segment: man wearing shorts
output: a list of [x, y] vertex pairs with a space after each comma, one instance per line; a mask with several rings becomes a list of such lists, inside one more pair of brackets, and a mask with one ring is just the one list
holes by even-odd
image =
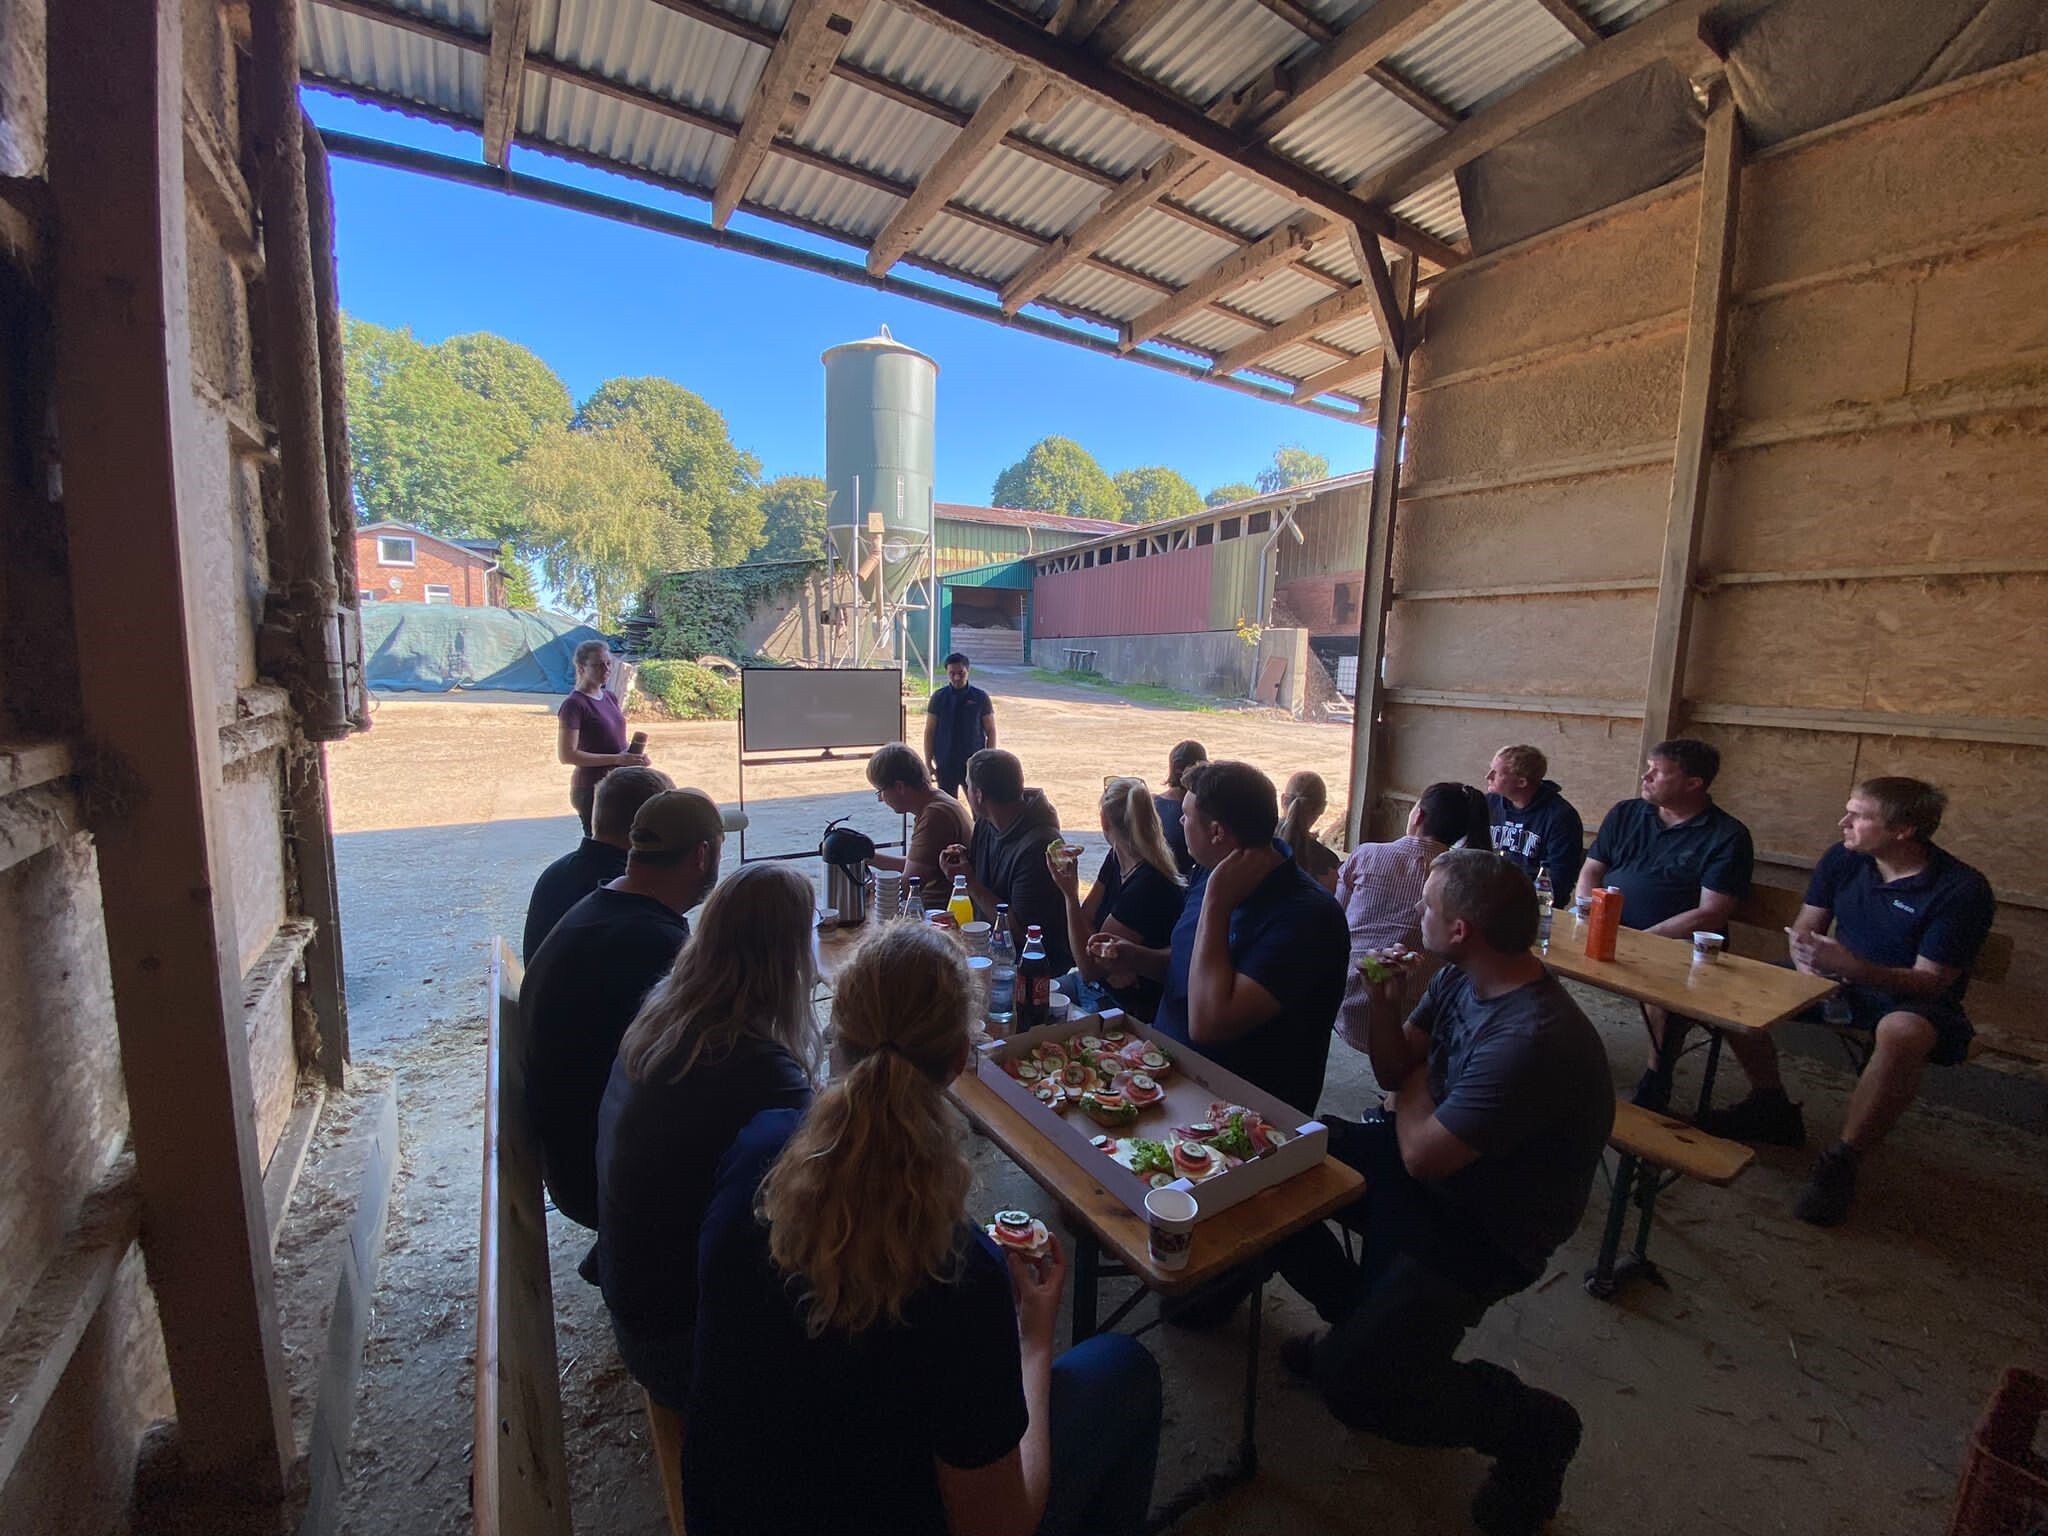
[[[1880, 1141], [1915, 1098], [1925, 1064], [1948, 1065], [1966, 1060], [1973, 1031], [1962, 1006], [1969, 971], [1994, 921], [1995, 899], [1985, 876], [1933, 843], [1947, 800], [1936, 786], [1906, 777], [1877, 777], [1856, 785], [1841, 820], [1842, 840], [1819, 860], [1789, 937], [1793, 965], [1803, 972], [1839, 981], [1848, 1025], [1868, 1036], [1872, 1053], [1854, 1089], [1840, 1139], [1817, 1162], [1794, 1207], [1798, 1218], [1821, 1227], [1839, 1225], [1851, 1208], [1860, 1158]], [[1766, 1033], [1735, 1031], [1726, 1036], [1753, 1087], [1749, 1096], [1729, 1108], [1702, 1114], [1698, 1125], [1712, 1134], [1791, 1147], [1805, 1144], [1803, 1113], [1786, 1095], [1773, 1042]]]

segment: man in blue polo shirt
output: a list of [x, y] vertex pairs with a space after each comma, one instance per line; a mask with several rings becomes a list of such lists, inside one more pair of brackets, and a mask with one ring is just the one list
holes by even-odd
[[[1623, 893], [1622, 923], [1632, 929], [1687, 940], [1694, 930], [1720, 931], [1751, 886], [1753, 846], [1747, 826], [1715, 804], [1708, 792], [1721, 764], [1717, 748], [1692, 738], [1661, 741], [1648, 753], [1638, 798], [1617, 803], [1605, 817], [1579, 875], [1575, 895], [1583, 899], [1602, 886], [1618, 886]], [[1651, 1006], [1645, 1012], [1652, 1041], [1651, 1057], [1633, 1095], [1636, 1105], [1660, 1109], [1669, 1101], [1670, 1065], [1681, 1051], [1686, 1022]]]
[[958, 798], [969, 760], [977, 751], [998, 746], [992, 701], [986, 692], [969, 682], [969, 658], [956, 651], [945, 658], [947, 685], [929, 696], [923, 744], [926, 760], [942, 793]]
[[[1819, 859], [1789, 938], [1793, 963], [1800, 971], [1841, 981], [1848, 1024], [1870, 1035], [1871, 1055], [1855, 1086], [1839, 1142], [1820, 1157], [1795, 1205], [1795, 1215], [1812, 1224], [1833, 1227], [1845, 1218], [1852, 1202], [1860, 1156], [1880, 1141], [1915, 1097], [1925, 1064], [1949, 1065], [1966, 1060], [1973, 1031], [1962, 1007], [1970, 970], [1996, 915], [1994, 894], [1983, 875], [1933, 843], [1947, 800], [1935, 786], [1907, 777], [1877, 777], [1856, 785], [1840, 822], [1842, 840]], [[1750, 1096], [1729, 1108], [1703, 1114], [1698, 1123], [1713, 1134], [1796, 1147], [1805, 1143], [1803, 1113], [1786, 1095], [1773, 1042], [1765, 1032], [1734, 1032], [1728, 1040], [1752, 1085]]]
[[1278, 799], [1273, 782], [1248, 763], [1223, 761], [1200, 764], [1187, 773], [1183, 817], [1188, 847], [1198, 866], [1168, 950], [1147, 950], [1121, 939], [1109, 963], [1164, 982], [1154, 1028], [1264, 1089], [1304, 1115], [1313, 1115], [1322, 1093], [1331, 1031], [1345, 988], [1350, 939], [1341, 907], [1293, 861], [1284, 843], [1277, 841]]

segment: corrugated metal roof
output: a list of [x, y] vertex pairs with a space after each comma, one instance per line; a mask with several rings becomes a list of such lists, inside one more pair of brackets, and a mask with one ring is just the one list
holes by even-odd
[[1468, 113], [1535, 72], [1579, 53], [1582, 47], [1556, 19], [1531, 0], [1468, 0], [1416, 41], [1387, 60], [1417, 85], [1454, 110]]
[[1128, 526], [1113, 520], [1083, 517], [1041, 510], [934, 502], [934, 516], [941, 520], [1023, 527], [1066, 535], [1076, 536], [1117, 531]]
[[1252, 0], [1182, 0], [1168, 8], [1123, 51], [1122, 62], [1188, 100], [1204, 106], [1302, 47], [1304, 39], [1299, 31]]
[[1437, 126], [1369, 78], [1360, 78], [1275, 137], [1274, 147], [1331, 179], [1347, 183], [1386, 165], [1418, 145], [1440, 135]]
[[[793, 131], [806, 161], [771, 153], [747, 195], [759, 209], [865, 245], [901, 203], [873, 178], [908, 187], [931, 170], [969, 114], [1011, 71], [1008, 62], [964, 37], [885, 2], [867, 7], [831, 77]], [[535, 0], [529, 47], [538, 57], [674, 101], [721, 124], [739, 124], [792, 0]], [[301, 60], [308, 74], [480, 125], [492, 0], [358, 0], [446, 32], [440, 39], [314, 2], [307, 7]], [[1159, 156], [1167, 141], [1132, 114], [1074, 96], [1048, 121], [1013, 125], [1037, 150], [998, 148], [960, 186], [955, 205], [1050, 239], [1071, 229], [1101, 203], [1106, 186]], [[554, 147], [706, 194], [730, 151], [731, 137], [557, 78], [528, 72], [518, 137], [531, 150]], [[1306, 62], [1320, 46], [1257, 0], [1176, 0], [1122, 50], [1121, 64], [1202, 108], [1282, 61]], [[1580, 47], [1534, 0], [1469, 0], [1388, 62], [1453, 109], [1470, 112]], [[1306, 205], [1243, 173], [1227, 173], [1185, 200], [1208, 227], [1156, 207], [1127, 224], [1099, 254], [1167, 286], [1187, 286], [1244, 246], [1303, 214]], [[1369, 174], [1442, 133], [1437, 124], [1367, 77], [1348, 84], [1280, 136], [1274, 149], [1336, 183]], [[938, 216], [910, 254], [993, 289], [1017, 273], [1039, 246], [959, 215]], [[1159, 289], [1081, 264], [1064, 273], [1039, 297], [1040, 308], [1126, 322], [1160, 302]], [[1330, 286], [1297, 269], [1277, 272], [1225, 298], [1268, 324], [1279, 324], [1328, 297]], [[1215, 352], [1259, 334], [1255, 326], [1211, 307], [1188, 314], [1153, 345]], [[1398, 215], [1448, 242], [1466, 238], [1455, 179], [1447, 176], [1398, 205]], [[1298, 382], [1329, 365], [1322, 349], [1295, 344], [1257, 365]], [[1610, 32], [1658, 8], [1665, 0], [1581, 0], [1594, 20]], [[1362, 16], [1373, 0], [1297, 0], [1334, 28]], [[1337, 242], [1317, 249], [1304, 265], [1357, 282], [1347, 249]], [[1371, 347], [1369, 317], [1357, 316], [1324, 334]], [[877, 75], [930, 109], [855, 83], [848, 72]], [[1058, 0], [1024, 0], [1017, 13], [1049, 18]]]
[[1057, 237], [1093, 210], [1101, 202], [1102, 190], [1093, 183], [1015, 150], [999, 148], [982, 162], [957, 193], [955, 200], [970, 208], [1004, 216], [1049, 238]]

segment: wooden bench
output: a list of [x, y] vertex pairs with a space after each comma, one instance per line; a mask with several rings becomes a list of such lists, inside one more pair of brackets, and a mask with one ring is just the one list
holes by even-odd
[[[566, 1459], [541, 1154], [527, 1117], [523, 1069], [525, 1036], [518, 1004], [524, 970], [509, 944], [494, 938], [488, 1007], [482, 1212], [479, 1251], [472, 1504], [475, 1536], [574, 1536]], [[645, 1399], [651, 1437], [672, 1530], [684, 1536], [681, 1496], [681, 1423], [674, 1414]]]
[[493, 941], [488, 1010], [482, 1211], [479, 1252], [472, 1503], [476, 1536], [573, 1536], [562, 1414], [541, 1160], [526, 1112], [523, 1069], [524, 1039], [518, 1001], [524, 971], [509, 945], [499, 938]]
[[1090, 649], [1068, 648], [1064, 650], [1065, 668], [1068, 672], [1091, 673], [1095, 672], [1097, 651]]
[[[1637, 1276], [1662, 1282], [1653, 1262], [1647, 1256], [1647, 1245], [1654, 1220], [1655, 1192], [1683, 1177], [1726, 1187], [1756, 1160], [1753, 1148], [1709, 1135], [1682, 1121], [1619, 1100], [1608, 1145], [1618, 1153], [1609, 1211], [1595, 1268], [1584, 1277], [1588, 1293], [1600, 1299], [1610, 1299], [1622, 1282]], [[1642, 1209], [1631, 1253], [1617, 1259], [1627, 1208], [1633, 1194]]]
[[[1802, 892], [1788, 888], [1753, 884], [1750, 892], [1731, 916], [1731, 927], [1749, 932], [1730, 935], [1732, 942], [1740, 936], [1742, 951], [1766, 959], [1783, 960], [1787, 953], [1784, 931], [1794, 923], [1804, 906]], [[1996, 985], [2007, 978], [2015, 951], [2011, 935], [1995, 931], [1989, 933], [1969, 972], [1972, 982]], [[1867, 1063], [1871, 1047], [1869, 1032], [1850, 1026], [1820, 1024], [1838, 1038], [1852, 1066], [1860, 1072]], [[1970, 1054], [1975, 1057], [1982, 1044], [1973, 1039]]]

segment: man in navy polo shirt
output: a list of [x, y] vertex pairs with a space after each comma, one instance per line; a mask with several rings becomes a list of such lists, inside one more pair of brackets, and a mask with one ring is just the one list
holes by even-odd
[[1164, 982], [1154, 1028], [1264, 1089], [1304, 1115], [1313, 1115], [1322, 1093], [1332, 1026], [1344, 993], [1349, 950], [1348, 926], [1334, 898], [1300, 869], [1276, 834], [1279, 800], [1271, 780], [1247, 763], [1220, 761], [1198, 765], [1187, 773], [1183, 820], [1189, 850], [1198, 865], [1168, 950], [1149, 950], [1119, 939], [1111, 964]]
[[990, 696], [969, 681], [969, 658], [956, 651], [945, 658], [947, 686], [934, 691], [929, 698], [923, 744], [926, 760], [941, 791], [949, 796], [958, 797], [969, 759], [980, 750], [997, 747], [997, 731]]
[[[1860, 1156], [1882, 1139], [1916, 1095], [1925, 1064], [1949, 1065], [1966, 1060], [1973, 1030], [1962, 1008], [1969, 970], [1988, 934], [1995, 914], [1995, 896], [1983, 875], [1933, 843], [1947, 800], [1935, 786], [1907, 777], [1877, 777], [1856, 785], [1841, 821], [1842, 840], [1819, 859], [1789, 939], [1793, 964], [1803, 972], [1841, 981], [1850, 1025], [1871, 1035], [1871, 1054], [1852, 1095], [1840, 1140], [1818, 1160], [1794, 1207], [1798, 1218], [1823, 1227], [1840, 1224], [1851, 1206]], [[1728, 1040], [1752, 1084], [1751, 1095], [1730, 1108], [1701, 1115], [1699, 1125], [1713, 1134], [1797, 1147], [1806, 1140], [1801, 1108], [1787, 1099], [1773, 1042], [1765, 1032], [1734, 1032]]]
[[[1687, 940], [1694, 930], [1723, 931], [1730, 915], [1749, 890], [1753, 865], [1753, 845], [1747, 826], [1715, 804], [1708, 792], [1721, 764], [1718, 750], [1704, 742], [1683, 737], [1658, 743], [1647, 756], [1638, 798], [1617, 803], [1606, 815], [1578, 877], [1575, 895], [1583, 899], [1602, 886], [1618, 886], [1623, 893], [1622, 924], [1645, 932]], [[1650, 1059], [1633, 1095], [1636, 1105], [1662, 1109], [1669, 1099], [1670, 1067], [1681, 1049], [1686, 1022], [1652, 1006], [1644, 1010], [1652, 1040]]]

